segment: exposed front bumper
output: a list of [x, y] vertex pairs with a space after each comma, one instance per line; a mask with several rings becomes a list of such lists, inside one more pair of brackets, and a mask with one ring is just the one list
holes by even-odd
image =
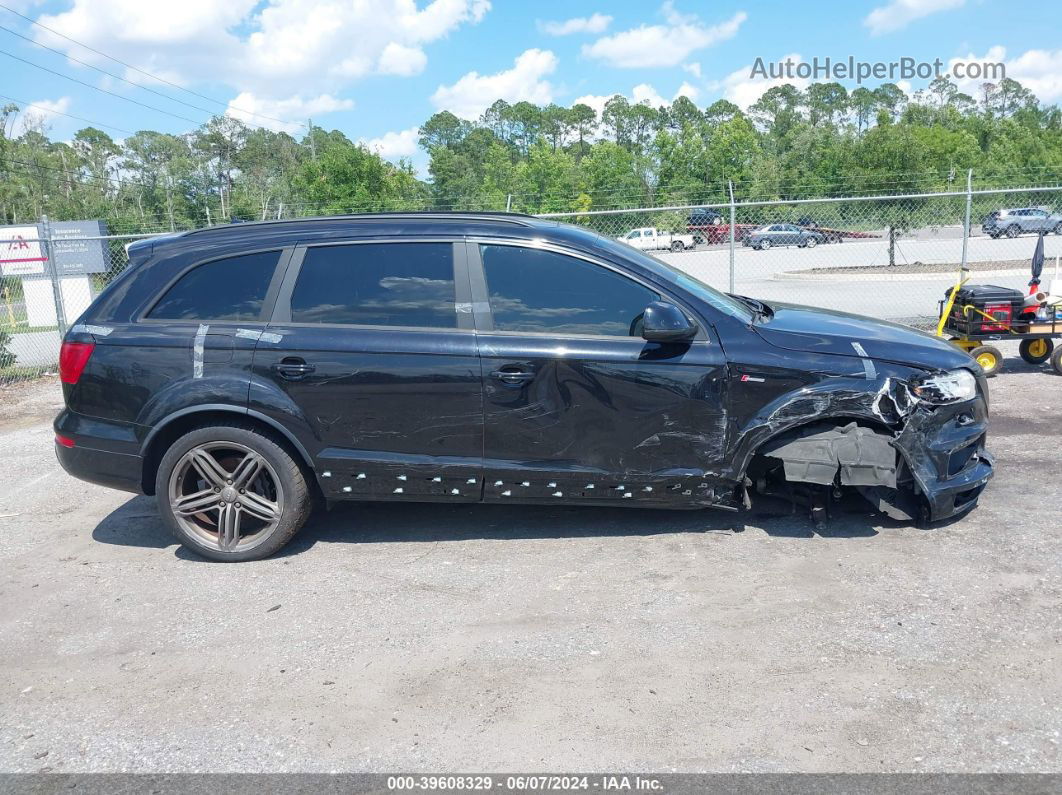
[[993, 474], [994, 459], [985, 449], [988, 413], [986, 400], [980, 396], [972, 400], [946, 406], [920, 406], [914, 411], [902, 433], [895, 440], [894, 444], [904, 458], [918, 487], [928, 503], [928, 520], [934, 522], [948, 519], [963, 514], [976, 506], [979, 497]]

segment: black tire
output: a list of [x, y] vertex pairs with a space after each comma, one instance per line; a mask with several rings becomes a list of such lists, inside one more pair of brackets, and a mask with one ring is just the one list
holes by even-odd
[[808, 237], [804, 244], [806, 248], [813, 248], [818, 244], [818, 240], [814, 237]]
[[1000, 235], [999, 233], [989, 233], [989, 236], [993, 239], [999, 239]]
[[969, 355], [982, 367], [986, 377], [992, 377], [999, 373], [1003, 368], [1003, 357], [1001, 352], [996, 348], [992, 346], [979, 346], [969, 351]]
[[763, 239], [757, 247], [760, 250], [766, 250], [771, 248], [772, 244], [769, 239]]
[[670, 250], [673, 252], [678, 253], [683, 251], [685, 247], [684, 243], [680, 240], [676, 240], [671, 243]]
[[1016, 225], [1011, 225], [1006, 228], [1005, 233], [1008, 238], [1016, 238], [1020, 233], [1020, 228]]
[[1054, 228], [1053, 232], [1057, 235], [1062, 235], [1062, 222], [1059, 222]]
[[1044, 338], [1022, 340], [1019, 347], [1019, 353], [1022, 359], [1030, 364], [1036, 365], [1041, 364], [1051, 358], [1051, 354], [1054, 347], [1052, 340]]
[[1055, 348], [1051, 356], [1050, 362], [1053, 369], [1058, 375], [1062, 375], [1062, 346]]
[[[313, 494], [300, 463], [271, 436], [254, 426], [241, 424], [199, 426], [179, 438], [163, 455], [156, 478], [156, 495], [160, 512], [165, 522], [181, 544], [198, 555], [215, 561], [236, 562], [264, 559], [280, 550], [306, 522], [313, 509]], [[226, 550], [221, 540], [221, 511], [211, 505], [199, 513], [178, 519], [171, 504], [171, 479], [180, 480], [183, 476], [196, 480], [198, 470], [187, 465], [188, 455], [207, 444], [224, 452], [226, 444], [231, 444], [237, 452], [249, 451], [264, 460], [261, 477], [274, 481], [276, 518], [266, 524], [259, 537], [253, 532], [242, 539], [236, 529], [237, 547]], [[251, 520], [255, 518], [245, 505], [241, 515], [239, 497], [228, 497], [227, 509]], [[211, 519], [218, 527], [214, 544], [209, 539]], [[209, 482], [199, 480], [196, 488], [203, 488], [203, 493], [210, 491]], [[206, 526], [198, 535], [184, 524], [194, 529]], [[216, 510], [217, 518], [206, 516]], [[245, 549], [237, 546], [246, 542]], [[235, 528], [241, 527], [237, 518]], [[229, 474], [236, 474], [237, 467]]]

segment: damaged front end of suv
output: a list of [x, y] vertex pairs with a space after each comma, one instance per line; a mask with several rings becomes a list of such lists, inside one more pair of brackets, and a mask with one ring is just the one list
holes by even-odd
[[[993, 473], [993, 459], [985, 449], [988, 420], [987, 382], [975, 362], [945, 342], [902, 327], [859, 318], [858, 329], [872, 332], [862, 340], [852, 339], [857, 327], [854, 316], [795, 307], [780, 307], [777, 326], [768, 321], [757, 328], [760, 337], [785, 354], [734, 376], [733, 474], [748, 492], [785, 498], [807, 507], [817, 527], [826, 520], [831, 502], [854, 490], [886, 516], [923, 525], [959, 516], [973, 508]], [[813, 341], [808, 335], [813, 315], [816, 322]], [[742, 417], [741, 406], [757, 406]]]

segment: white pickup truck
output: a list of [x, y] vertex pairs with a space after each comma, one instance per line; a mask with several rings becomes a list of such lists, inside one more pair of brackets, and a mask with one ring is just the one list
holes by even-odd
[[619, 237], [618, 240], [641, 250], [669, 250], [675, 252], [680, 252], [688, 248], [691, 249], [695, 247], [694, 235], [682, 234], [675, 234], [664, 232], [652, 227], [633, 229], [625, 235]]

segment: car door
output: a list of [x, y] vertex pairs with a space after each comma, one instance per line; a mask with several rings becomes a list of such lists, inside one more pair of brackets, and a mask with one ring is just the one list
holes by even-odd
[[1028, 224], [1029, 222], [1029, 231], [1039, 232], [1048, 229], [1048, 212], [1038, 209], [1031, 209], [1029, 212]]
[[327, 497], [479, 501], [482, 470], [482, 387], [464, 264], [464, 244], [455, 240], [402, 238], [351, 241], [298, 247], [278, 294], [274, 315], [256, 350], [250, 406], [291, 428], [314, 460]]
[[692, 343], [650, 343], [640, 337], [640, 317], [647, 304], [662, 297], [659, 289], [593, 257], [549, 245], [481, 240], [470, 243], [469, 260], [478, 340], [484, 379], [484, 499], [490, 501], [635, 501], [667, 505], [709, 501], [724, 444], [725, 422], [723, 403], [725, 360], [717, 342], [704, 327]]
[[656, 235], [656, 231], [651, 228], [643, 230], [643, 244], [641, 248], [644, 250], [650, 251], [658, 248]]

